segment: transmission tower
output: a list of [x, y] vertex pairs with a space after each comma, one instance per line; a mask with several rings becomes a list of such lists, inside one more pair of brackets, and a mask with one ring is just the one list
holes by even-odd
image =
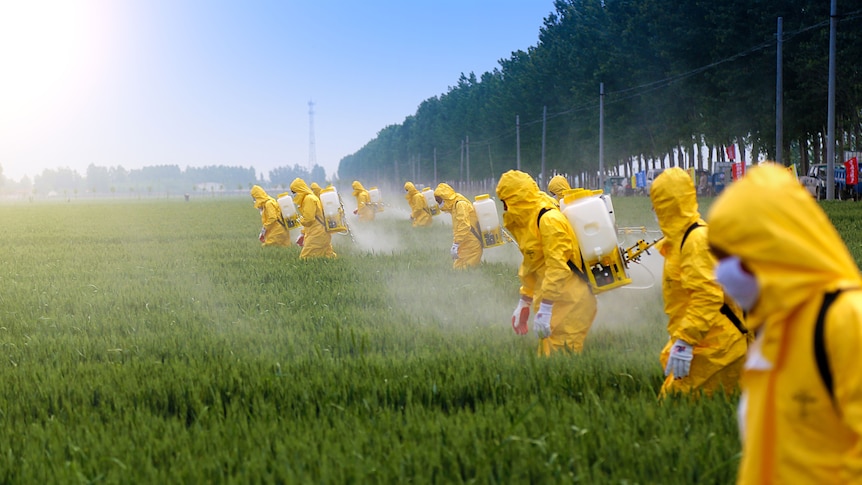
[[308, 104], [309, 108], [309, 146], [308, 171], [311, 172], [311, 171], [317, 163], [316, 160], [316, 151], [314, 129], [314, 109], [313, 111], [314, 102], [309, 100]]

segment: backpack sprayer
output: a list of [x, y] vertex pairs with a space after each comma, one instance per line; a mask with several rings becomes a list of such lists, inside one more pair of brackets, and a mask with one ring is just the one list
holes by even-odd
[[422, 189], [421, 193], [425, 199], [427, 207], [432, 217], [439, 215], [441, 211], [435, 199], [433, 191], [430, 187], [426, 187]]
[[324, 225], [326, 232], [334, 233], [344, 235], [349, 235], [355, 244], [355, 240], [353, 234], [350, 230], [345, 213], [342, 200], [335, 187], [331, 186], [321, 189], [320, 198], [323, 207]]
[[370, 200], [370, 204], [375, 213], [384, 211], [384, 205], [379, 189], [376, 187], [371, 187], [368, 191], [369, 196]]
[[[566, 217], [577, 237], [581, 256], [581, 262], [569, 262], [574, 271], [580, 273], [589, 284], [595, 294], [632, 284], [628, 271], [629, 263], [639, 263], [641, 256], [649, 251], [661, 238], [648, 242], [644, 239], [638, 240], [633, 246], [626, 248], [619, 245], [612, 202], [609, 194], [605, 194], [600, 190], [574, 189], [567, 191], [560, 205], [560, 210]], [[481, 239], [483, 248], [495, 247], [515, 240], [500, 225], [495, 204], [487, 194], [476, 196], [474, 205], [479, 222]], [[645, 227], [641, 228], [623, 228], [620, 232], [628, 234], [638, 229], [644, 234], [648, 232]], [[538, 224], [544, 212], [540, 212], [536, 223]]]

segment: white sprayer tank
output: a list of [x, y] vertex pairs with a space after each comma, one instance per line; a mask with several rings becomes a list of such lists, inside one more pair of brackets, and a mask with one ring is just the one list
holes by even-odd
[[424, 198], [425, 198], [426, 204], [432, 216], [436, 216], [440, 214], [440, 210], [435, 198], [433, 191], [430, 187], [426, 187], [421, 192]]
[[327, 232], [337, 232], [348, 231], [344, 222], [343, 212], [341, 205], [340, 199], [334, 187], [328, 187], [320, 191], [320, 198], [323, 208], [325, 228]]
[[383, 212], [383, 204], [381, 195], [379, 189], [376, 187], [371, 187], [368, 191], [371, 203], [373, 207], [375, 212]]
[[603, 194], [599, 196], [605, 204], [611, 220], [614, 227], [616, 224], [613, 204], [610, 194]]
[[284, 219], [288, 229], [292, 229], [298, 227], [299, 224], [298, 219], [298, 215], [291, 195], [287, 194], [278, 198], [277, 201], [280, 207]]
[[484, 248], [488, 248], [498, 246], [504, 244], [505, 242], [502, 236], [502, 230], [497, 212], [496, 204], [487, 193], [475, 197], [473, 204], [474, 209], [476, 213], [481, 233], [482, 244]]
[[577, 237], [584, 261], [590, 264], [619, 250], [615, 227], [604, 201], [600, 197], [593, 195], [589, 190], [566, 196], [564, 213], [572, 226]]

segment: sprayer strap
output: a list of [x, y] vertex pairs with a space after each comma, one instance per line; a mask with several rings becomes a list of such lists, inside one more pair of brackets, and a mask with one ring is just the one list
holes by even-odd
[[695, 222], [689, 226], [685, 232], [682, 238], [682, 240], [680, 244], [680, 252], [687, 238], [691, 232], [695, 229], [699, 227], [703, 227], [697, 222]]
[[720, 313], [729, 319], [731, 322], [742, 335], [748, 334], [748, 330], [740, 319], [733, 312], [730, 306], [725, 302], [720, 309]]
[[[470, 230], [472, 234], [476, 237], [480, 244], [480, 245], [484, 246], [483, 243], [482, 237], [479, 231], [471, 224], [470, 225]], [[456, 200], [454, 206], [455, 204], [456, 207], [459, 202], [465, 202], [462, 200]]]
[[825, 318], [829, 308], [842, 290], [835, 291], [824, 294], [823, 302], [819, 311], [815, 326], [814, 337], [814, 350], [815, 358], [819, 373], [829, 395], [834, 398], [833, 380], [825, 346], [825, 338], [824, 334]]
[[[586, 283], [592, 293], [592, 286], [585, 272], [572, 261], [568, 259], [566, 263], [570, 270], [574, 273]], [[539, 228], [540, 222], [544, 214], [553, 209], [546, 207], [539, 210], [537, 221], [537, 229]], [[583, 268], [584, 264], [583, 257], [579, 249], [579, 253], [581, 261], [581, 265]]]

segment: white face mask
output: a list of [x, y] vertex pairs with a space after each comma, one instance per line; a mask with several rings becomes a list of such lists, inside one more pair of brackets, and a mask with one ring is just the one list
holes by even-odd
[[738, 257], [730, 256], [719, 261], [716, 266], [715, 271], [715, 277], [726, 293], [737, 302], [744, 311], [748, 312], [753, 308], [759, 297], [759, 284], [754, 276], [742, 268], [741, 261]]

